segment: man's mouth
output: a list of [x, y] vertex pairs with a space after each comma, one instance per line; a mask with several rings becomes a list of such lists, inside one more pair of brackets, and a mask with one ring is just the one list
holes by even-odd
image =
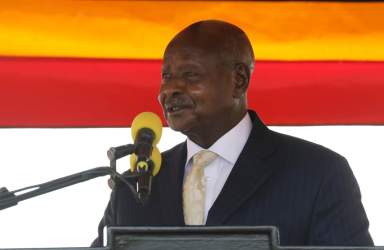
[[181, 112], [185, 110], [186, 109], [190, 108], [190, 106], [186, 105], [167, 105], [166, 103], [165, 108], [165, 109], [167, 113], [173, 115], [171, 114], [176, 114]]

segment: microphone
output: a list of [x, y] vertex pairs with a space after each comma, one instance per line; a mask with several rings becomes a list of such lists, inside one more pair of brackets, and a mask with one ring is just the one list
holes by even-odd
[[146, 202], [151, 192], [152, 177], [156, 175], [159, 172], [161, 164], [161, 156], [160, 152], [156, 146], [160, 140], [162, 132], [162, 124], [160, 118], [155, 114], [151, 112], [143, 112], [136, 116], [132, 122], [131, 131], [135, 149], [130, 159], [131, 166], [130, 170], [138, 176], [136, 191], [137, 191], [139, 200], [144, 203]]

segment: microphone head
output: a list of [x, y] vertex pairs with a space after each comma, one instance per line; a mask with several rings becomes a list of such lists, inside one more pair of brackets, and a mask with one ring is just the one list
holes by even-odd
[[[160, 169], [161, 165], [161, 155], [159, 150], [155, 145], [152, 150], [151, 159], [154, 165], [153, 167], [152, 176], [156, 176], [158, 173]], [[137, 155], [135, 154], [131, 154], [130, 159], [130, 169], [132, 173], [133, 171], [134, 173], [137, 160]]]
[[160, 140], [162, 132], [162, 124], [161, 120], [157, 114], [150, 112], [142, 112], [134, 118], [134, 119], [131, 126], [131, 134], [134, 141], [135, 141], [137, 135], [140, 129], [147, 128], [153, 131], [155, 137], [153, 141], [153, 145], [157, 145]]

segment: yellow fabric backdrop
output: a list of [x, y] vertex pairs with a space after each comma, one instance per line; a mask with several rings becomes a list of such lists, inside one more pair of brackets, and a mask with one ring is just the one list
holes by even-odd
[[306, 2], [200, 1], [131, 1], [43, 0], [13, 0], [11, 1], [1, 1], [0, 14], [0, 56], [84, 57], [95, 58], [125, 58], [156, 59], [161, 58], [164, 48], [171, 37], [187, 25], [200, 19], [223, 19], [236, 24], [243, 28], [252, 40], [257, 59], [281, 60], [384, 60], [383, 44], [384, 40], [384, 3]]

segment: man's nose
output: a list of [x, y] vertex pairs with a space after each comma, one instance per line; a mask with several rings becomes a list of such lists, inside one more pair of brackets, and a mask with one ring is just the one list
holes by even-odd
[[185, 85], [181, 79], [175, 78], [174, 79], [167, 81], [168, 82], [162, 84], [160, 88], [159, 99], [161, 102], [162, 97], [167, 98], [176, 96], [184, 92], [185, 90]]

